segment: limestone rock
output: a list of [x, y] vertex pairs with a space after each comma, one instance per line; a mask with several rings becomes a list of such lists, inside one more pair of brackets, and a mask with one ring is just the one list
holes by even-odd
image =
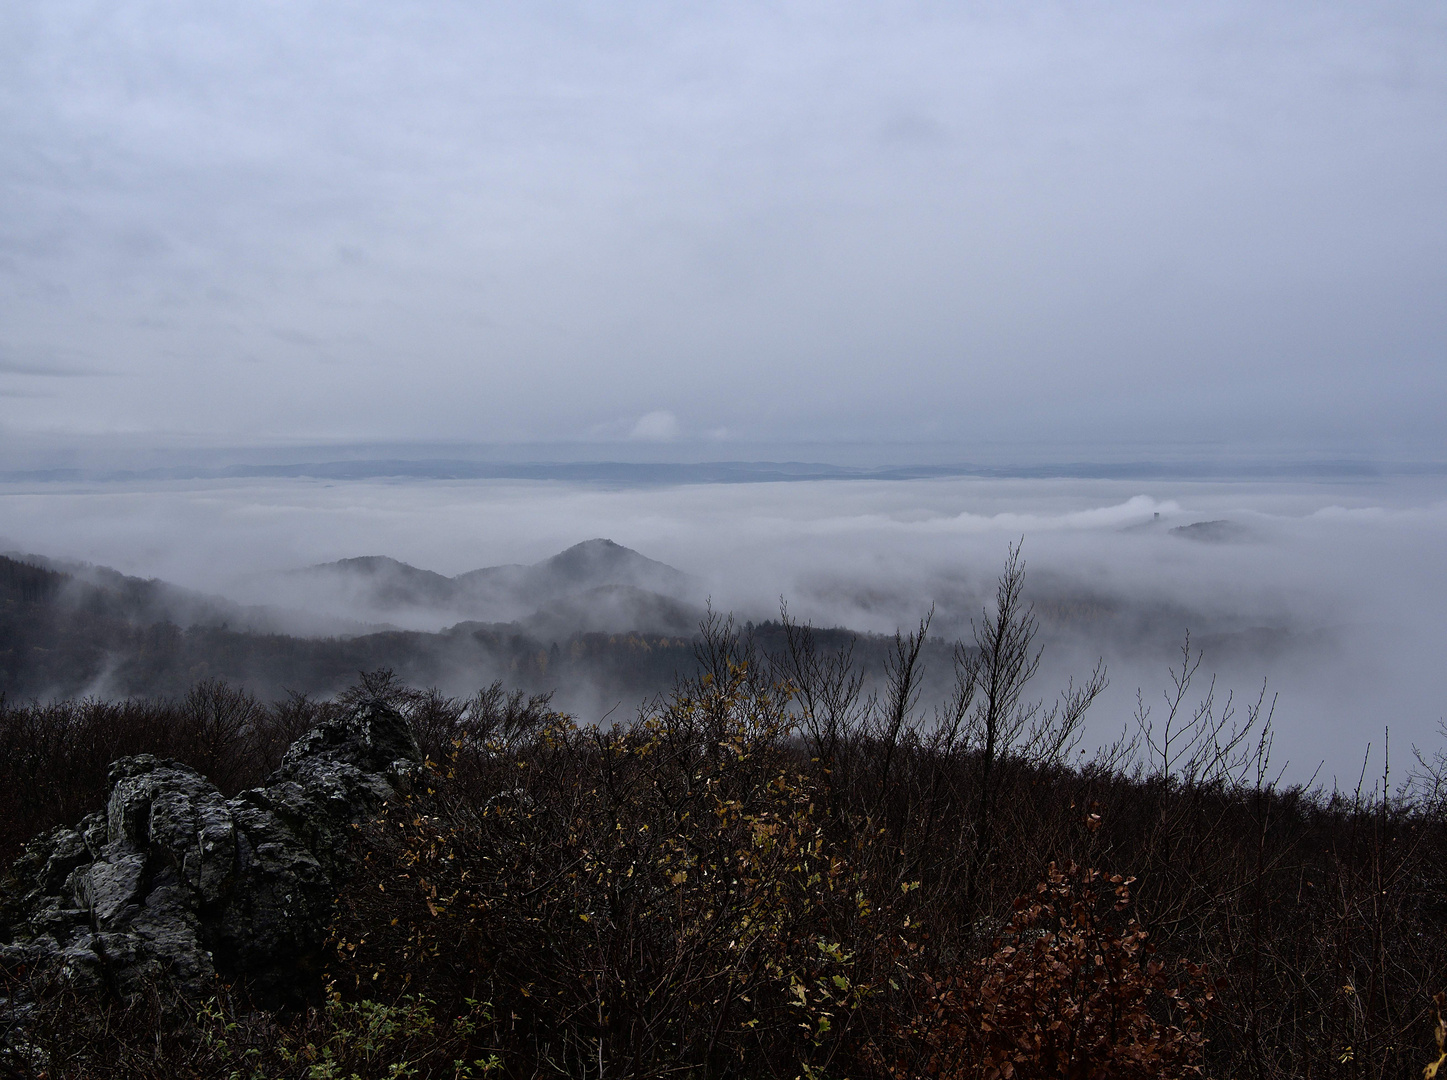
[[217, 975], [246, 978], [255, 991], [278, 1002], [305, 996], [313, 987], [336, 893], [349, 871], [352, 827], [407, 790], [420, 767], [421, 755], [407, 720], [385, 704], [375, 700], [312, 729], [295, 742], [266, 784], [226, 800], [209, 781], [185, 765], [146, 754], [122, 759], [110, 767], [111, 793], [104, 811], [36, 837], [16, 863], [0, 914], [0, 967], [63, 980], [78, 989], [130, 994], [159, 978], [186, 996], [204, 995]]

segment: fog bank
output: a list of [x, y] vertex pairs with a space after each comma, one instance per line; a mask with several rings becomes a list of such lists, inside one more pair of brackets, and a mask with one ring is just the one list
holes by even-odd
[[[689, 574], [716, 606], [755, 621], [776, 614], [782, 596], [795, 614], [822, 624], [885, 632], [915, 622], [933, 603], [939, 632], [967, 637], [1011, 543], [1023, 538], [1030, 591], [1038, 606], [1048, 656], [1038, 692], [1046, 695], [1068, 670], [1083, 674], [1099, 655], [1110, 665], [1112, 687], [1092, 712], [1093, 733], [1102, 738], [1128, 720], [1137, 687], [1158, 698], [1172, 654], [1189, 628], [1223, 685], [1254, 696], [1264, 678], [1279, 696], [1277, 759], [1303, 780], [1323, 760], [1326, 774], [1355, 782], [1364, 748], [1391, 725], [1395, 776], [1405, 775], [1411, 743], [1434, 746], [1447, 692], [1441, 612], [1447, 596], [1447, 484], [1431, 478], [1367, 483], [1245, 483], [970, 479], [698, 485], [644, 488], [503, 481], [328, 482], [299, 480], [0, 485], [0, 547], [90, 561], [250, 603], [286, 604], [287, 571], [343, 558], [383, 554], [446, 576], [506, 563], [534, 563], [590, 537], [607, 537]], [[437, 611], [432, 630], [456, 621]], [[357, 618], [362, 611], [311, 612]]]

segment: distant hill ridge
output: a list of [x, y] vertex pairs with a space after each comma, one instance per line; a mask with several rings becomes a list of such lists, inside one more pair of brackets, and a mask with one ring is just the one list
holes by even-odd
[[678, 570], [606, 538], [594, 538], [534, 564], [510, 564], [477, 569], [450, 577], [385, 556], [360, 556], [317, 565], [293, 572], [292, 576], [310, 579], [315, 585], [346, 591], [352, 599], [380, 615], [403, 608], [441, 608], [473, 618], [502, 619], [518, 618], [566, 598], [605, 589], [636, 590], [672, 601], [690, 601], [697, 590], [691, 578]]

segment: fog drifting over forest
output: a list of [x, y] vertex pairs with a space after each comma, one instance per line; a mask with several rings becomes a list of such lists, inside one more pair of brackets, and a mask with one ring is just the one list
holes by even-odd
[[[982, 479], [705, 484], [675, 472], [669, 485], [479, 480], [176, 479], [234, 467], [402, 458], [524, 463], [614, 463], [827, 462], [860, 466], [1108, 462], [1119, 476], [1249, 475], [1254, 466], [1339, 465], [1440, 477], [1447, 457], [1447, 16], [1441, 3], [945, 4], [376, 3], [186, 4], [171, 0], [0, 4], [0, 540], [10, 549], [83, 559], [252, 603], [326, 607], [284, 572], [355, 555], [384, 555], [448, 576], [501, 563], [535, 563], [590, 537], [607, 537], [693, 576], [718, 607], [760, 620], [785, 597], [798, 616], [873, 632], [913, 624], [933, 603], [939, 633], [966, 634], [1012, 542], [1023, 538], [1052, 681], [1106, 656], [1114, 684], [1093, 718], [1102, 733], [1125, 719], [1137, 684], [1153, 695], [1187, 626], [1230, 685], [1249, 693], [1267, 676], [1282, 693], [1279, 756], [1345, 773], [1390, 722], [1396, 747], [1431, 740], [1443, 700], [1444, 500], [1439, 480], [1314, 484]], [[396, 624], [433, 630], [458, 615], [422, 606]], [[375, 611], [312, 611], [311, 629]]]
[[[1447, 485], [1439, 479], [1319, 483], [956, 479], [940, 480], [619, 486], [493, 481], [235, 481], [4, 485], [0, 490], [0, 544], [9, 549], [85, 560], [254, 603], [288, 603], [277, 572], [346, 557], [381, 554], [449, 575], [491, 565], [536, 562], [586, 538], [605, 536], [694, 576], [716, 607], [756, 621], [776, 614], [782, 596], [795, 614], [821, 624], [884, 632], [911, 625], [934, 603], [939, 633], [966, 637], [1012, 542], [1024, 538], [1029, 591], [1040, 606], [1046, 661], [1036, 693], [1048, 695], [1067, 673], [1084, 674], [1100, 654], [1110, 666], [1112, 688], [1092, 712], [1093, 735], [1104, 739], [1129, 718], [1137, 686], [1155, 700], [1186, 628], [1208, 649], [1204, 669], [1219, 673], [1221, 686], [1254, 697], [1263, 679], [1279, 694], [1277, 760], [1301, 780], [1323, 759], [1329, 776], [1354, 781], [1369, 740], [1379, 769], [1383, 726], [1390, 725], [1395, 775], [1405, 775], [1411, 744], [1434, 746], [1447, 695], [1442, 612], [1447, 601]], [[1231, 526], [1174, 531], [1194, 524], [1225, 521]], [[456, 620], [437, 614], [434, 629]]]

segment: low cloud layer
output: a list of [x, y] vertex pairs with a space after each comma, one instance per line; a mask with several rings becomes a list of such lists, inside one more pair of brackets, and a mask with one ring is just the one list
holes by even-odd
[[[587, 538], [605, 536], [692, 575], [716, 606], [756, 620], [775, 614], [782, 596], [795, 614], [822, 624], [883, 632], [910, 625], [933, 603], [940, 634], [969, 636], [969, 621], [987, 600], [1008, 544], [1022, 539], [1047, 651], [1040, 691], [1106, 657], [1113, 685], [1092, 716], [1102, 739], [1128, 719], [1138, 686], [1153, 700], [1187, 628], [1226, 687], [1254, 696], [1264, 678], [1279, 693], [1277, 758], [1308, 774], [1322, 760], [1331, 775], [1354, 776], [1368, 741], [1379, 747], [1389, 726], [1397, 771], [1405, 770], [1410, 744], [1435, 745], [1447, 689], [1440, 659], [1447, 647], [1441, 612], [1447, 608], [1447, 495], [1440, 480], [1365, 484], [1167, 483], [953, 479], [936, 481], [856, 481], [629, 488], [526, 482], [235, 482], [4, 486], [0, 492], [5, 547], [89, 561], [254, 603], [284, 601], [285, 572], [334, 559], [381, 554], [449, 576], [504, 563], [534, 563]], [[411, 625], [441, 628], [457, 615], [420, 612], [412, 612]]]

